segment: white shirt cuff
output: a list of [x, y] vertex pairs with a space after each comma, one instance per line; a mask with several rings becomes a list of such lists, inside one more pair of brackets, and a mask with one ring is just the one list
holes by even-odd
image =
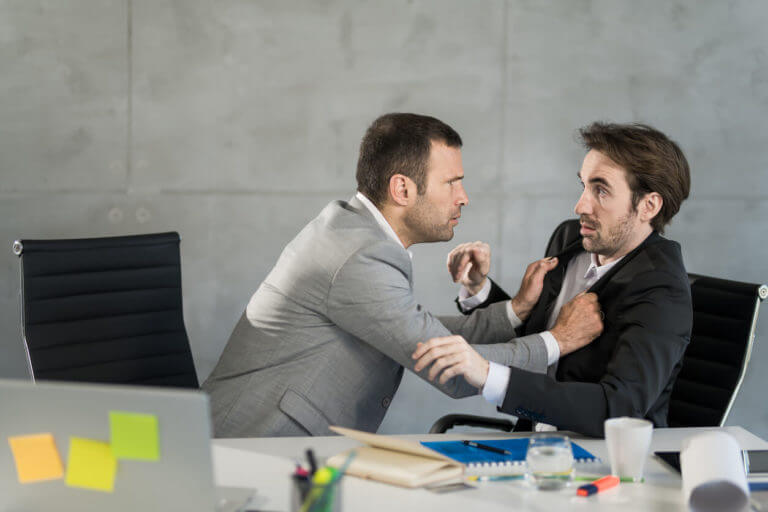
[[491, 287], [490, 279], [486, 278], [485, 283], [480, 291], [475, 295], [471, 296], [466, 287], [462, 286], [459, 292], [459, 300], [458, 302], [461, 309], [464, 312], [471, 310], [486, 301], [490, 293]]
[[548, 367], [558, 361], [560, 356], [560, 352], [559, 345], [557, 341], [550, 331], [546, 331], [539, 333], [543, 339], [545, 343], [546, 348], [548, 357]]
[[508, 386], [510, 374], [510, 370], [507, 366], [501, 365], [489, 360], [489, 370], [486, 382], [482, 389], [482, 395], [485, 400], [499, 407], [503, 404]]
[[511, 304], [511, 300], [509, 300], [506, 305], [506, 309], [507, 315], [512, 326], [515, 329], [523, 323], [519, 318], [514, 311]]

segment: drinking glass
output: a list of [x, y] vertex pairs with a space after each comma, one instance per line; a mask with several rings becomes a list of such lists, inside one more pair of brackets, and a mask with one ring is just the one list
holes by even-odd
[[574, 460], [570, 440], [567, 436], [551, 433], [541, 433], [533, 435], [530, 439], [526, 455], [526, 459], [528, 476], [536, 487], [541, 490], [554, 490], [562, 488], [573, 481], [573, 466]]

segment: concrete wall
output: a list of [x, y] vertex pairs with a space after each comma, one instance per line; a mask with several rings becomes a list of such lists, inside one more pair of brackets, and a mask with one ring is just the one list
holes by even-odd
[[[471, 200], [453, 242], [414, 248], [417, 295], [435, 313], [450, 313], [455, 289], [444, 269], [444, 257], [455, 243], [478, 239], [488, 241], [494, 250], [493, 275], [513, 291], [526, 264], [541, 255], [549, 234], [558, 221], [570, 215], [580, 189], [575, 176], [584, 153], [574, 141], [575, 129], [595, 119], [650, 122], [680, 141], [693, 168], [693, 191], [667, 234], [682, 243], [688, 270], [746, 281], [768, 282], [768, 265], [763, 241], [768, 233], [768, 122], [768, 4], [752, 1], [656, 1], [650, 2], [485, 0], [300, 1], [0, 0], [0, 219], [0, 368], [0, 377], [26, 376], [19, 330], [18, 262], [9, 249], [14, 238], [99, 236], [177, 230], [181, 234], [186, 322], [200, 378], [208, 375], [245, 304], [290, 238], [330, 200], [352, 196], [357, 146], [368, 123], [387, 110], [430, 113], [452, 124], [463, 135], [466, 185]], [[424, 433], [435, 418], [450, 411], [493, 412], [480, 398], [452, 402], [412, 377], [406, 377], [380, 431]], [[768, 360], [768, 311], [764, 313], [749, 374], [730, 420], [768, 437], [768, 416], [761, 375]]]

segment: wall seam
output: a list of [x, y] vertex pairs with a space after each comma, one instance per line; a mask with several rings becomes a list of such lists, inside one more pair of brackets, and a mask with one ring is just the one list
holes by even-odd
[[496, 180], [497, 190], [502, 190], [502, 194], [496, 201], [496, 215], [497, 219], [496, 226], [497, 231], [496, 238], [499, 245], [496, 253], [501, 256], [496, 260], [495, 271], [495, 277], [499, 282], [503, 282], [503, 271], [504, 223], [504, 182], [506, 130], [507, 86], [507, 58], [508, 36], [508, 0], [503, 0], [502, 25], [502, 46], [500, 71], [501, 69], [501, 116], [499, 130], [499, 149], [497, 159], [497, 171]]
[[126, 61], [127, 75], [127, 102], [126, 123], [127, 127], [126, 138], [126, 152], [125, 159], [126, 163], [125, 184], [125, 188], [124, 192], [127, 194], [131, 192], [133, 163], [132, 160], [132, 137], [133, 121], [132, 117], [133, 111], [133, 72], [132, 31], [133, 27], [132, 23], [133, 19], [133, 0], [127, 0], [127, 36]]

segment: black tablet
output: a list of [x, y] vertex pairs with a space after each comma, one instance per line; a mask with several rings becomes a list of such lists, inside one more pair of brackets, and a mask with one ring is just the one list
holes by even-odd
[[657, 451], [653, 453], [657, 456], [679, 473], [681, 472], [679, 452], [675, 451]]

